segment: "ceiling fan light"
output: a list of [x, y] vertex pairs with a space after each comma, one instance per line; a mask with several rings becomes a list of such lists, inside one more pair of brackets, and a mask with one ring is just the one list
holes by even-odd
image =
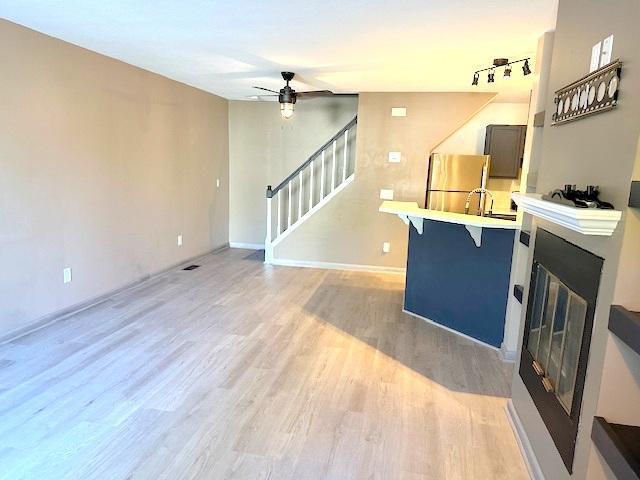
[[294, 112], [294, 105], [295, 104], [286, 102], [287, 103], [281, 103], [280, 105], [280, 109], [281, 115], [283, 119], [288, 119], [292, 117]]
[[495, 76], [492, 70], [488, 73], [488, 77], [487, 82], [490, 83], [494, 83], [495, 81]]
[[504, 71], [504, 77], [505, 79], [509, 79], [511, 78], [511, 74], [512, 70], [510, 66], [507, 66]]

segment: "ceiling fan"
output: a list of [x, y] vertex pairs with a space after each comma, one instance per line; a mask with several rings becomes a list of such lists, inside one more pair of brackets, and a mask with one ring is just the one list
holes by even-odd
[[274, 94], [269, 96], [277, 96], [280, 106], [281, 116], [286, 119], [291, 118], [294, 112], [294, 106], [298, 97], [305, 98], [332, 96], [352, 96], [355, 94], [336, 94], [328, 90], [322, 90], [301, 92], [297, 92], [288, 84], [296, 75], [292, 72], [281, 72], [282, 78], [285, 80], [286, 84], [279, 92], [277, 91], [262, 87], [254, 86], [254, 88], [270, 92]]

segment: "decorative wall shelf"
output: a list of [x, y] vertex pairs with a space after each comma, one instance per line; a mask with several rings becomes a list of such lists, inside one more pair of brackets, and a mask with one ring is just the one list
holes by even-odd
[[513, 193], [512, 198], [519, 207], [525, 212], [586, 235], [607, 236], [612, 235], [623, 213], [617, 210], [578, 208], [543, 200], [541, 194], [527, 194]]
[[613, 333], [623, 342], [633, 349], [636, 353], [640, 354], [640, 312], [632, 312], [619, 305], [612, 305], [610, 311], [609, 323], [608, 328]]
[[516, 284], [514, 287], [513, 292], [514, 296], [518, 301], [518, 302], [522, 304], [523, 300], [523, 291], [524, 289], [522, 285]]
[[619, 59], [608, 64], [555, 92], [554, 102], [557, 110], [552, 114], [552, 125], [557, 125], [609, 110], [617, 106], [618, 102], [618, 96], [622, 64]]
[[630, 197], [628, 206], [635, 208], [640, 208], [640, 181], [633, 181], [631, 185]]
[[609, 423], [602, 417], [594, 417], [593, 426], [591, 436], [594, 443], [605, 460], [617, 478], [622, 479], [640, 479], [640, 427]]

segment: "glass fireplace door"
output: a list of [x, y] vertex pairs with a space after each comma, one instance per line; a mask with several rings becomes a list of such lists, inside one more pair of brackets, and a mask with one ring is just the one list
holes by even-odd
[[543, 266], [536, 263], [535, 280], [535, 290], [527, 340], [527, 349], [533, 359], [533, 366], [547, 392], [554, 392], [559, 402], [568, 414], [571, 412], [585, 321], [587, 313], [587, 302], [564, 284]]

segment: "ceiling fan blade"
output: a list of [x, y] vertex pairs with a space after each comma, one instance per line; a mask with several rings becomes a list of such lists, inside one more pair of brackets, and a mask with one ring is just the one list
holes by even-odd
[[321, 90], [317, 91], [297, 92], [295, 93], [299, 97], [315, 97], [332, 96], [335, 94], [334, 93], [328, 90]]
[[247, 95], [243, 97], [252, 100], [262, 101], [266, 101], [269, 100], [270, 102], [273, 97], [274, 99], [280, 95], [265, 95], [260, 94], [256, 95]]
[[275, 94], [280, 94], [277, 91], [262, 87], [256, 86], [251, 87], [257, 89], [258, 89], [274, 93]]

